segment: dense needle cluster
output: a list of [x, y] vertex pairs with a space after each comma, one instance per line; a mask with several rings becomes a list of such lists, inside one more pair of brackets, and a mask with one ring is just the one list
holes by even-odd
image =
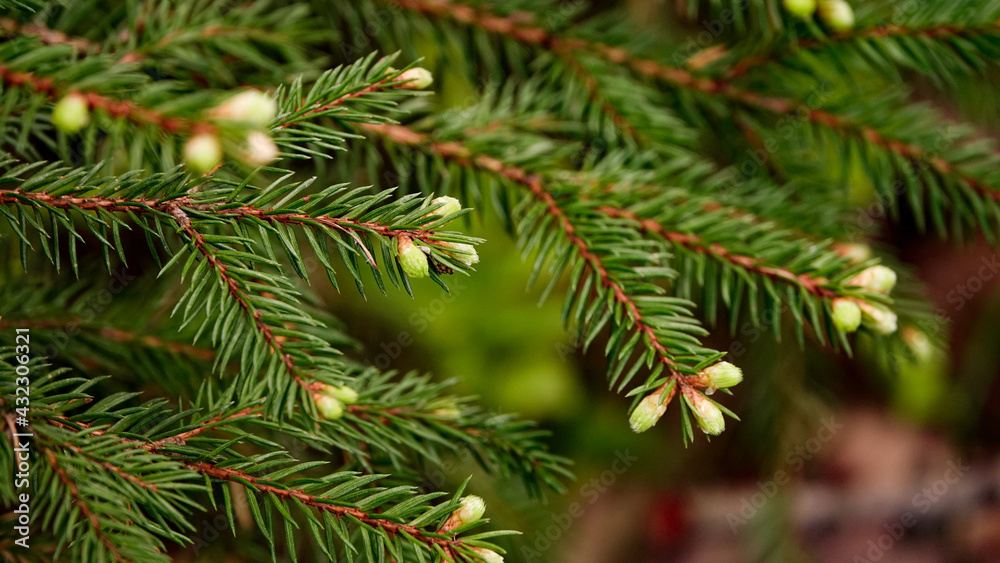
[[[662, 5], [682, 25], [712, 24], [689, 35], [636, 33], [622, 11], [597, 14], [579, 3], [463, 0], [385, 0], [221, 3], [128, 1], [113, 10], [47, 0], [0, 0], [0, 249], [17, 259], [0, 263], [0, 329], [31, 329], [31, 426], [35, 434], [39, 546], [73, 560], [166, 560], [169, 549], [193, 543], [194, 523], [207, 508], [254, 529], [274, 558], [295, 554], [303, 544], [332, 558], [373, 561], [503, 561], [506, 531], [482, 531], [485, 502], [456, 484], [452, 493], [420, 489], [420, 471], [468, 451], [490, 476], [518, 479], [534, 496], [565, 489], [569, 461], [546, 450], [543, 433], [513, 415], [491, 413], [426, 375], [378, 371], [352, 359], [351, 320], [330, 318], [312, 289], [329, 283], [344, 296], [402, 290], [421, 300], [432, 282], [446, 289], [453, 276], [474, 275], [482, 239], [466, 234], [476, 213], [494, 213], [515, 238], [541, 299], [562, 298], [563, 321], [585, 348], [598, 347], [606, 358], [609, 387], [633, 400], [620, 416], [636, 433], [651, 430], [674, 403], [684, 442], [720, 434], [737, 414], [721, 403], [742, 379], [740, 337], [754, 331], [849, 355], [860, 340], [875, 357], [927, 359], [944, 334], [911, 272], [877, 243], [880, 228], [900, 218], [943, 237], [982, 235], [994, 243], [1000, 230], [1000, 157], [973, 130], [910, 98], [907, 81], [919, 74], [947, 97], [969, 96], [963, 85], [1000, 60], [1000, 7], [984, 0], [907, 4], [837, 0], [686, 0]], [[0, 348], [0, 411], [14, 417], [20, 351]], [[709, 347], [707, 325], [736, 337], [728, 350]], [[19, 492], [5, 481], [0, 496], [10, 506]], [[0, 463], [10, 475], [14, 458], [4, 448]]]

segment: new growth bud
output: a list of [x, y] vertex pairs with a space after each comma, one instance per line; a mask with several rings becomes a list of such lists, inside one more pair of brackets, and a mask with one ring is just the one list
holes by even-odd
[[235, 122], [247, 125], [254, 128], [261, 128], [269, 124], [275, 118], [277, 111], [276, 101], [265, 94], [255, 90], [246, 90], [227, 99], [216, 107], [209, 111], [209, 116], [215, 119]]
[[816, 10], [817, 6], [816, 0], [783, 0], [783, 7], [792, 15], [802, 19], [809, 19]]
[[466, 266], [470, 266], [479, 262], [479, 256], [474, 246], [462, 243], [440, 242], [439, 245], [445, 248], [444, 252], [449, 256]]
[[877, 265], [865, 269], [848, 281], [848, 285], [852, 285], [859, 286], [871, 292], [884, 294], [888, 294], [896, 284], [897, 276], [893, 270], [885, 266]]
[[894, 333], [897, 329], [897, 317], [895, 313], [880, 305], [875, 305], [863, 301], [858, 303], [862, 313], [862, 320], [864, 324], [878, 334], [886, 335]]
[[351, 388], [346, 386], [341, 386], [323, 385], [319, 391], [323, 394], [332, 397], [338, 400], [342, 403], [348, 405], [357, 403], [359, 396], [358, 392]]
[[319, 413], [322, 417], [328, 420], [335, 420], [340, 418], [344, 412], [343, 404], [335, 398], [323, 393], [313, 393], [313, 399]]
[[503, 563], [504, 559], [501, 555], [491, 550], [483, 548], [473, 548], [475, 552], [479, 555], [485, 563]]
[[833, 246], [833, 250], [842, 256], [847, 258], [854, 263], [861, 263], [871, 258], [872, 254], [871, 248], [867, 245], [858, 243], [838, 243]]
[[832, 319], [837, 329], [843, 332], [848, 333], [856, 331], [861, 323], [862, 313], [860, 308], [854, 300], [849, 298], [838, 298], [833, 300], [831, 305], [832, 311]]
[[700, 392], [691, 386], [684, 386], [683, 395], [685, 401], [692, 411], [700, 429], [706, 434], [711, 435], [717, 435], [721, 434], [725, 426], [723, 414], [717, 406]]
[[411, 238], [405, 235], [398, 236], [397, 249], [401, 266], [405, 274], [412, 278], [420, 278], [429, 276], [429, 266], [426, 254], [412, 242]]
[[664, 389], [662, 387], [643, 398], [632, 413], [630, 417], [630, 426], [634, 432], [639, 433], [645, 432], [655, 425], [665, 412], [669, 403], [673, 396], [673, 386], [661, 403], [661, 398]]
[[398, 76], [397, 80], [401, 81], [400, 87], [407, 89], [422, 90], [428, 88], [433, 82], [433, 76], [428, 70], [421, 67], [415, 67], [405, 71]]
[[220, 163], [222, 159], [222, 150], [221, 145], [217, 137], [212, 134], [205, 133], [196, 135], [188, 140], [183, 150], [183, 156], [190, 169], [199, 174], [204, 173], [210, 170]]
[[60, 130], [68, 134], [76, 133], [85, 127], [90, 122], [89, 106], [84, 96], [78, 93], [71, 93], [62, 98], [55, 106], [52, 111], [52, 123]]
[[453, 197], [447, 196], [444, 196], [433, 199], [430, 204], [435, 205], [440, 204], [442, 205], [432, 212], [435, 215], [442, 217], [449, 216], [462, 210], [462, 206], [459, 200]]
[[728, 362], [719, 362], [702, 370], [699, 374], [705, 377], [710, 387], [717, 389], [723, 389], [732, 387], [740, 383], [743, 379], [743, 375], [741, 369], [734, 365]]
[[818, 8], [821, 19], [832, 29], [836, 31], [847, 31], [854, 27], [854, 14], [850, 4], [843, 0], [820, 0]]
[[935, 347], [926, 333], [912, 326], [906, 326], [903, 332], [903, 339], [918, 360], [924, 362], [928, 362], [934, 355], [935, 351]]
[[465, 496], [461, 501], [461, 506], [452, 513], [449, 518], [441, 527], [441, 531], [445, 532], [471, 523], [477, 521], [482, 518], [485, 513], [486, 505], [485, 501], [481, 497], [474, 495]]
[[267, 134], [257, 131], [253, 131], [247, 134], [246, 141], [246, 147], [241, 154], [241, 159], [247, 164], [251, 166], [260, 166], [268, 164], [278, 158], [279, 151], [277, 146], [274, 142]]

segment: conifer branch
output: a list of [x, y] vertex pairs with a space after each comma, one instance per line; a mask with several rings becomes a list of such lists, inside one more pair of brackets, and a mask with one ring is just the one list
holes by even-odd
[[575, 226], [551, 194], [543, 186], [541, 177], [486, 155], [474, 155], [466, 148], [456, 142], [430, 142], [426, 135], [400, 125], [364, 124], [362, 128], [382, 136], [394, 143], [424, 148], [450, 161], [463, 165], [490, 171], [519, 185], [530, 193], [545, 207], [547, 212], [558, 224], [566, 237], [577, 249], [578, 253], [600, 279], [602, 285], [611, 291], [615, 300], [625, 308], [637, 331], [644, 336], [647, 344], [655, 351], [657, 360], [673, 375], [677, 365], [667, 348], [660, 340], [654, 328], [645, 322], [636, 303], [609, 273], [599, 256], [592, 252], [587, 242], [577, 234]]
[[933, 155], [921, 146], [894, 139], [870, 126], [824, 110], [813, 108], [806, 104], [792, 99], [760, 94], [737, 87], [725, 80], [700, 77], [685, 70], [636, 56], [624, 49], [595, 41], [571, 37], [563, 37], [553, 33], [543, 27], [524, 22], [525, 18], [497, 16], [480, 7], [475, 8], [448, 0], [383, 0], [407, 9], [437, 17], [444, 17], [551, 51], [571, 53], [582, 50], [593, 53], [614, 64], [626, 66], [642, 76], [708, 95], [722, 97], [746, 107], [780, 115], [800, 114], [809, 121], [826, 126], [842, 134], [853, 136], [879, 146], [907, 160], [915, 159], [926, 164], [941, 174], [953, 176], [983, 197], [1000, 201], [1000, 190], [995, 190], [977, 178], [960, 170], [952, 163], [939, 156]]
[[949, 40], [973, 38], [1000, 32], [1000, 20], [983, 24], [965, 25], [959, 22], [954, 23], [912, 27], [903, 25], [889, 24], [835, 32], [824, 38], [808, 37], [797, 39], [790, 48], [764, 54], [756, 54], [744, 56], [728, 67], [723, 76], [729, 78], [735, 78], [743, 76], [755, 68], [769, 64], [781, 62], [787, 56], [795, 56], [801, 51], [812, 51], [833, 47], [847, 43], [861, 42], [874, 39], [897, 38], [920, 38]]
[[696, 252], [728, 262], [752, 272], [780, 281], [796, 285], [822, 299], [831, 299], [838, 295], [826, 286], [828, 281], [805, 274], [796, 274], [787, 269], [773, 266], [750, 256], [736, 254], [719, 244], [707, 244], [695, 235], [668, 231], [660, 224], [654, 220], [641, 218], [633, 212], [608, 206], [600, 206], [597, 210], [610, 216], [625, 218], [639, 226], [643, 231], [654, 234], [671, 243], [686, 247]]
[[54, 452], [50, 449], [45, 449], [45, 455], [52, 469], [69, 492], [74, 504], [78, 507], [97, 537], [112, 556], [115, 561], [124, 561], [117, 548], [104, 532], [104, 529], [97, 516], [80, 493], [77, 485], [59, 465]]
[[213, 133], [216, 127], [209, 122], [195, 121], [180, 117], [170, 116], [128, 100], [117, 100], [92, 91], [81, 91], [66, 89], [48, 77], [41, 77], [31, 72], [14, 70], [0, 63], [0, 81], [9, 86], [19, 88], [26, 88], [55, 100], [71, 91], [82, 96], [90, 110], [101, 109], [114, 118], [125, 119], [138, 125], [151, 126], [168, 133]]

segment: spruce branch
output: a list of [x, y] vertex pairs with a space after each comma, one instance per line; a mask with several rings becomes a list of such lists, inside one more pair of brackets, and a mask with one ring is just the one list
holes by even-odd
[[114, 118], [127, 120], [137, 125], [150, 126], [171, 134], [180, 134], [214, 133], [216, 129], [214, 125], [206, 121], [199, 121], [177, 116], [171, 116], [128, 100], [114, 99], [94, 91], [76, 90], [56, 82], [50, 77], [39, 76], [32, 72], [15, 70], [4, 64], [0, 64], [0, 79], [5, 85], [16, 88], [24, 88], [47, 97], [51, 100], [56, 100], [70, 92], [80, 95], [85, 101], [89, 110], [101, 109]]

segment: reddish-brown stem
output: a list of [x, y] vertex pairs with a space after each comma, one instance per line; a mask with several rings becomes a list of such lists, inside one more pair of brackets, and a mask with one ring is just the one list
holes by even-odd
[[747, 107], [783, 115], [796, 114], [807, 120], [847, 133], [854, 133], [866, 140], [908, 159], [913, 158], [925, 162], [938, 173], [952, 175], [985, 197], [1000, 201], [1000, 190], [993, 190], [978, 179], [957, 169], [953, 164], [917, 145], [887, 138], [870, 126], [855, 123], [844, 117], [811, 107], [797, 100], [763, 95], [739, 88], [723, 80], [700, 77], [680, 68], [667, 66], [652, 60], [638, 57], [624, 49], [584, 39], [558, 36], [543, 27], [531, 23], [530, 19], [518, 14], [505, 17], [495, 15], [483, 9], [454, 3], [449, 0], [384, 0], [410, 10], [437, 17], [447, 18], [555, 52], [590, 51], [615, 64], [627, 66], [637, 73], [648, 78], [662, 80], [673, 85], [710, 95], [720, 96]]
[[82, 497], [76, 484], [58, 464], [54, 452], [50, 449], [46, 449], [45, 452], [52, 469], [56, 473], [60, 480], [69, 491], [71, 496], [93, 529], [96, 535], [112, 555], [116, 561], [123, 561], [123, 558], [114, 545], [104, 532], [96, 515]]
[[205, 421], [199, 426], [190, 430], [149, 443], [141, 446], [148, 451], [154, 451], [159, 449], [166, 445], [183, 445], [190, 439], [208, 430], [212, 429], [214, 424], [221, 422], [227, 422], [236, 419], [251, 416], [260, 416], [263, 408], [257, 405], [252, 407], [247, 407], [236, 412], [225, 416], [220, 414]]
[[523, 186], [541, 203], [545, 206], [547, 211], [558, 223], [568, 240], [576, 247], [580, 255], [601, 280], [602, 285], [611, 291], [615, 300], [625, 308], [637, 331], [645, 336], [650, 347], [656, 352], [658, 360], [672, 373], [677, 365], [670, 356], [666, 346], [661, 343], [652, 326], [646, 323], [637, 305], [628, 295], [620, 284], [611, 277], [600, 258], [576, 232], [575, 227], [551, 194], [543, 186], [541, 177], [486, 155], [476, 155], [460, 144], [453, 142], [434, 143], [428, 141], [427, 136], [401, 125], [365, 124], [361, 126], [398, 144], [424, 147], [428, 150], [460, 165], [488, 170], [500, 176]]
[[[1000, 20], [986, 24], [969, 26], [951, 24], [912, 28], [898, 25], [877, 26], [836, 33], [826, 39], [802, 38], [795, 42], [788, 54], [792, 54], [800, 50], [816, 50], [832, 44], [858, 40], [891, 37], [959, 38], [964, 37], [974, 37], [1000, 31]], [[783, 52], [758, 55], [750, 55], [741, 59], [726, 71], [725, 76], [730, 78], [743, 76], [751, 69], [766, 64], [779, 61], [783, 56]]]
[[261, 209], [249, 206], [232, 207], [223, 209], [213, 204], [198, 203], [187, 196], [168, 200], [132, 199], [97, 197], [53, 196], [43, 192], [22, 192], [18, 190], [0, 190], [0, 204], [35, 202], [47, 206], [63, 209], [74, 209], [90, 211], [102, 210], [108, 212], [141, 212], [150, 210], [169, 214], [173, 208], [179, 207], [183, 210], [230, 215], [242, 218], [253, 217], [264, 221], [307, 226], [319, 224], [338, 229], [365, 232], [373, 232], [379, 235], [391, 238], [404, 235], [432, 244], [434, 240], [434, 230], [412, 229], [396, 229], [374, 222], [327, 216], [313, 216], [303, 213], [275, 213], [270, 209]]
[[[105, 339], [123, 343], [137, 342], [149, 347], [161, 349], [177, 354], [189, 356], [203, 360], [209, 361], [215, 358], [214, 351], [180, 342], [166, 340], [150, 335], [143, 335], [110, 327], [100, 326], [87, 327], [94, 331], [99, 336]], [[22, 319], [4, 321], [0, 319], [0, 329], [14, 326], [42, 330], [74, 330], [87, 324], [82, 318], [76, 317], [60, 318]]]
[[261, 480], [247, 473], [232, 469], [222, 468], [206, 462], [187, 462], [186, 466], [197, 472], [217, 479], [236, 482], [244, 485], [248, 485], [258, 491], [289, 500], [294, 499], [307, 506], [342, 517], [348, 516], [371, 526], [385, 530], [391, 534], [404, 533], [428, 545], [436, 545], [450, 552], [463, 545], [461, 540], [432, 536], [420, 528], [376, 517], [371, 514], [358, 509], [330, 503], [319, 497], [313, 496], [296, 489], [287, 489], [265, 483]]
[[[321, 498], [293, 488], [289, 489], [266, 483], [260, 479], [245, 472], [227, 468], [222, 468], [205, 461], [182, 461], [186, 467], [196, 472], [216, 479], [235, 482], [252, 488], [260, 492], [291, 500], [296, 500], [307, 506], [342, 517], [351, 517], [370, 526], [383, 529], [391, 534], [404, 533], [417, 540], [428, 545], [437, 545], [453, 556], [457, 548], [465, 545], [461, 540], [433, 536], [420, 528], [388, 520], [355, 508], [330, 503]], [[226, 420], [247, 414], [256, 407], [252, 407], [225, 417], [219, 416], [209, 420], [202, 427], [179, 434], [169, 439], [148, 443], [128, 438], [121, 438], [123, 443], [133, 443], [149, 451], [171, 456], [158, 450], [166, 444], [180, 443], [203, 431], [206, 425], [216, 421]], [[57, 472], [78, 499], [78, 494], [75, 485], [61, 469], [56, 466], [53, 454], [49, 449], [50, 460]], [[96, 525], [96, 518], [88, 509], [83, 509]], [[88, 423], [74, 422], [77, 427], [89, 428]], [[94, 435], [100, 435], [104, 432], [94, 431]], [[56, 420], [52, 421], [61, 424]]]
[[83, 53], [97, 53], [101, 51], [100, 45], [83, 38], [71, 37], [60, 31], [50, 29], [40, 24], [28, 23], [22, 25], [15, 20], [8, 18], [0, 18], [0, 34], [9, 35], [19, 34], [37, 37], [40, 41], [48, 45], [68, 45], [78, 52]]
[[83, 451], [83, 449], [73, 444], [66, 443], [61, 445], [70, 449], [82, 457], [86, 457], [97, 463], [107, 470], [117, 475], [121, 478], [129, 481], [139, 486], [155, 492], [159, 491], [158, 487], [150, 483], [147, 483], [134, 475], [126, 472], [119, 467], [109, 462], [97, 459]]
[[[91, 110], [101, 109], [113, 117], [126, 119], [139, 125], [146, 125], [158, 128], [167, 133], [183, 133], [187, 134], [210, 133], [216, 131], [213, 124], [169, 116], [127, 100], [115, 100], [92, 91], [77, 91], [76, 93], [82, 96]], [[54, 100], [67, 93], [54, 83], [51, 78], [37, 76], [32, 73], [13, 70], [4, 65], [0, 65], [0, 80], [11, 87], [28, 87]]]
[[758, 259], [748, 256], [736, 254], [718, 244], [707, 243], [695, 235], [669, 231], [655, 220], [642, 218], [630, 211], [602, 205], [598, 210], [609, 216], [627, 219], [635, 223], [645, 232], [654, 234], [663, 239], [691, 250], [723, 261], [727, 261], [749, 271], [777, 280], [792, 283], [821, 298], [828, 299], [836, 297], [836, 292], [824, 286], [824, 280], [804, 274], [796, 274], [786, 269], [769, 265]]
[[343, 95], [328, 103], [312, 109], [297, 117], [295, 120], [280, 124], [280, 128], [284, 128], [293, 125], [310, 116], [336, 107], [352, 99], [360, 97], [370, 93], [384, 89], [399, 87], [398, 83], [392, 82], [387, 79], [385, 79], [368, 86]]
[[247, 295], [241, 287], [238, 281], [227, 273], [227, 268], [209, 248], [203, 234], [192, 226], [190, 219], [178, 205], [174, 204], [167, 207], [167, 211], [175, 220], [182, 230], [188, 236], [195, 248], [218, 274], [221, 282], [226, 286], [230, 295], [262, 335], [272, 352], [279, 355], [286, 371], [302, 386], [309, 386], [305, 378], [311, 379], [311, 374], [300, 375], [291, 355], [285, 351], [282, 343], [273, 333], [271, 326], [264, 322], [260, 311], [251, 306]]

